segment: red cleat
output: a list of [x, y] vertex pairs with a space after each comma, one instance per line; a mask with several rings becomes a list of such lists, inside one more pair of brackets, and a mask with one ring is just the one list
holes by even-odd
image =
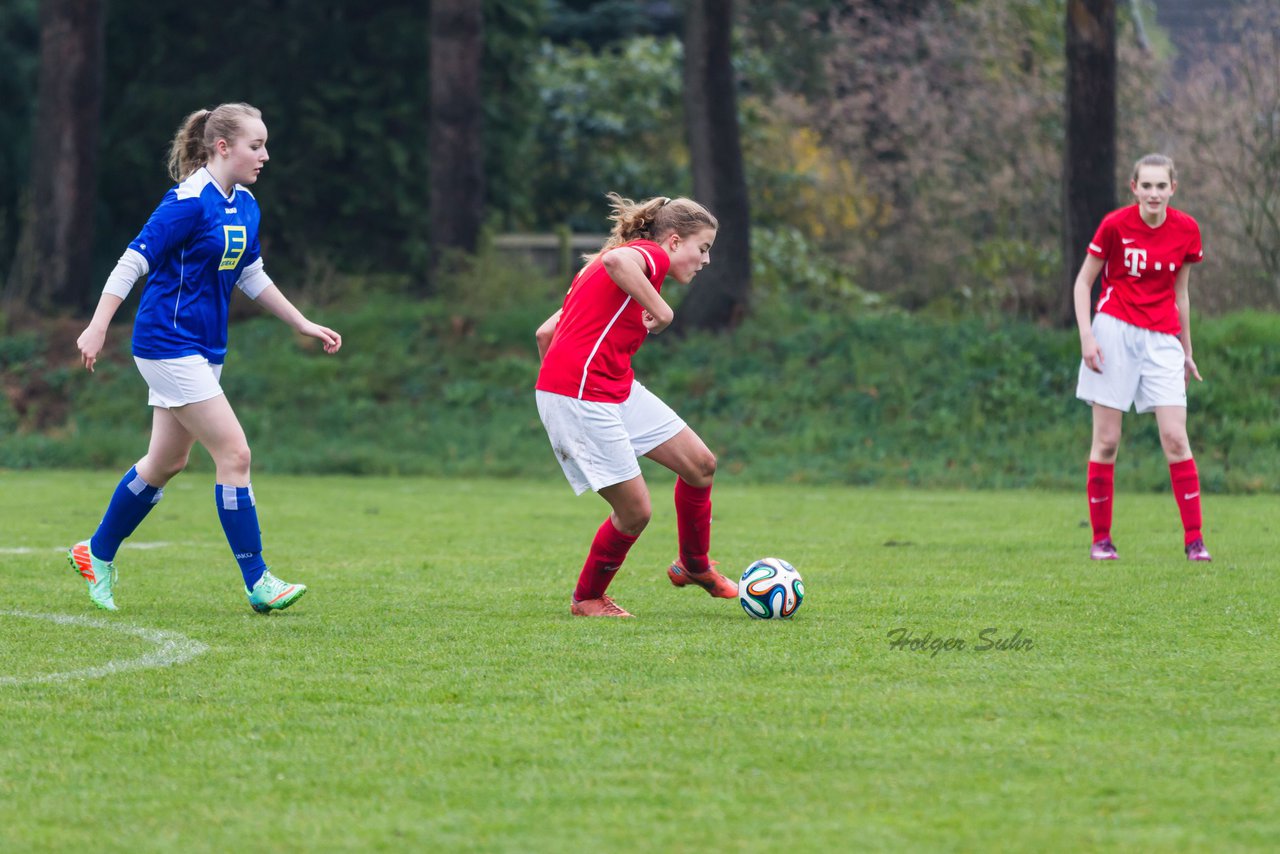
[[674, 586], [683, 587], [691, 583], [695, 584], [705, 590], [713, 597], [730, 599], [738, 597], [738, 588], [736, 584], [725, 577], [714, 568], [719, 564], [715, 560], [710, 561], [711, 566], [705, 572], [696, 573], [686, 569], [678, 557], [670, 566], [667, 571], [668, 577]]

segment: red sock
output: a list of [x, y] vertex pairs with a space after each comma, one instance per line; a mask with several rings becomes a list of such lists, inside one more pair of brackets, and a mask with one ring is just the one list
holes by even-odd
[[1114, 490], [1114, 463], [1104, 463], [1090, 461], [1088, 466], [1087, 493], [1089, 500], [1089, 511], [1093, 532], [1093, 543], [1109, 539], [1112, 521]]
[[1170, 476], [1175, 499], [1178, 505], [1184, 529], [1185, 544], [1189, 544], [1202, 537], [1201, 531], [1202, 521], [1198, 472], [1194, 459], [1189, 459], [1184, 461], [1170, 464]]
[[700, 488], [691, 486], [681, 478], [677, 478], [674, 494], [677, 519], [679, 552], [681, 561], [686, 570], [697, 573], [705, 572], [710, 566], [709, 552], [711, 517], [711, 486]]
[[576, 602], [602, 597], [617, 571], [624, 561], [630, 548], [638, 538], [618, 531], [610, 517], [605, 520], [596, 533], [589, 553], [579, 578], [573, 597]]

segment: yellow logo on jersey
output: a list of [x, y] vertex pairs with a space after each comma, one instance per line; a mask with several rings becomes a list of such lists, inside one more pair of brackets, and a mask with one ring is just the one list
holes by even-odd
[[244, 226], [234, 225], [223, 225], [225, 242], [224, 253], [218, 268], [219, 271], [235, 269], [247, 247], [247, 231]]

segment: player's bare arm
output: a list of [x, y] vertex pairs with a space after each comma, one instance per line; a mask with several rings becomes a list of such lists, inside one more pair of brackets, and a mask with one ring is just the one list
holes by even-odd
[[539, 326], [535, 334], [540, 361], [544, 360], [545, 356], [550, 344], [562, 313], [563, 309], [558, 309]]
[[88, 326], [76, 340], [85, 368], [92, 372], [98, 356], [105, 345], [105, 338], [111, 321], [123, 300], [116, 295], [104, 293], [101, 297], [95, 313]]
[[1193, 376], [1198, 381], [1203, 381], [1193, 357], [1190, 327], [1189, 280], [1190, 268], [1184, 265], [1179, 271], [1175, 280], [1175, 300], [1178, 310], [1181, 329], [1179, 339], [1184, 351], [1185, 367], [1185, 378], [1188, 383]]
[[310, 321], [288, 300], [275, 284], [270, 284], [256, 297], [256, 302], [303, 335], [319, 339], [323, 344], [324, 352], [332, 354], [337, 353], [343, 343], [340, 334], [333, 330]]
[[674, 312], [649, 281], [646, 275], [643, 257], [637, 250], [629, 247], [620, 247], [605, 254], [601, 260], [611, 279], [625, 292], [639, 303], [648, 316], [643, 319], [648, 331], [656, 333], [666, 328], [674, 319]]
[[1101, 373], [1104, 360], [1104, 356], [1093, 335], [1090, 314], [1090, 304], [1092, 285], [1102, 270], [1103, 260], [1091, 254], [1086, 256], [1074, 283], [1073, 294], [1076, 317], [1080, 336], [1083, 362], [1090, 370]]

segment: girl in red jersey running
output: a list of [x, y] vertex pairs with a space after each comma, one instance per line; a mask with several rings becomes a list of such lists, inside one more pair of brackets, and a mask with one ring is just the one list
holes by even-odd
[[597, 531], [573, 595], [571, 613], [578, 616], [631, 617], [604, 593], [651, 516], [650, 496], [636, 458], [644, 455], [676, 473], [675, 499], [680, 554], [667, 571], [674, 586], [698, 585], [716, 598], [735, 598], [738, 587], [718, 572], [708, 557], [711, 515], [710, 493], [717, 460], [699, 437], [665, 403], [635, 380], [630, 360], [648, 334], [662, 332], [673, 320], [673, 311], [659, 293], [667, 275], [686, 285], [708, 263], [719, 223], [702, 205], [688, 199], [658, 197], [637, 203], [610, 192], [614, 226], [607, 242], [575, 277], [560, 309], [538, 328], [536, 336], [542, 362], [536, 386], [537, 407], [556, 455], [576, 494], [594, 489], [608, 502], [613, 511]]
[[[1202, 379], [1192, 355], [1189, 298], [1189, 265], [1203, 260], [1199, 226], [1191, 216], [1168, 206], [1177, 185], [1173, 160], [1162, 154], [1149, 154], [1136, 161], [1130, 187], [1137, 203], [1108, 214], [1098, 228], [1074, 285], [1074, 300], [1083, 353], [1076, 396], [1092, 405], [1093, 427], [1087, 486], [1093, 535], [1090, 557], [1095, 560], [1113, 560], [1119, 557], [1110, 536], [1114, 490], [1114, 470], [1124, 413], [1135, 403], [1138, 414], [1154, 411], [1184, 529], [1184, 548], [1188, 561], [1211, 561], [1203, 540], [1199, 478], [1186, 431], [1186, 389], [1191, 377]], [[1091, 285], [1101, 272], [1103, 279], [1095, 317], [1090, 324], [1089, 305]]]

